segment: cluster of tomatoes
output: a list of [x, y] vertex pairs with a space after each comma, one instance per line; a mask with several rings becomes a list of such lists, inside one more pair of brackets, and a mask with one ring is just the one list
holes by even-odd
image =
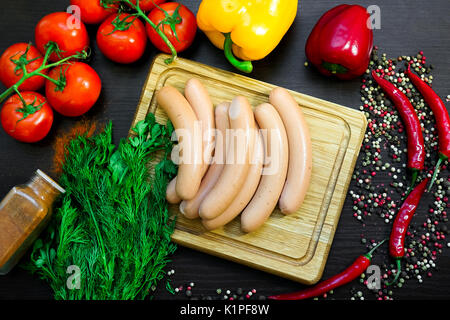
[[[14, 94], [6, 100], [0, 113], [0, 120], [5, 131], [11, 136], [19, 141], [31, 143], [42, 140], [50, 132], [54, 117], [53, 110], [64, 116], [75, 117], [85, 114], [98, 100], [102, 86], [100, 77], [94, 69], [78, 59], [70, 59], [78, 53], [88, 51], [90, 39], [85, 24], [99, 24], [96, 39], [100, 51], [109, 59], [115, 62], [126, 64], [134, 62], [141, 58], [146, 48], [148, 38], [159, 51], [170, 53], [170, 49], [153, 27], [149, 23], [145, 23], [132, 13], [118, 11], [121, 1], [107, 0], [70, 0], [70, 4], [79, 8], [79, 17], [66, 12], [54, 12], [42, 18], [35, 27], [35, 45], [24, 43], [17, 43], [6, 49], [0, 58], [0, 80], [7, 88], [11, 88], [23, 78], [24, 70], [28, 75], [39, 71], [39, 75], [30, 76], [17, 87]], [[139, 7], [147, 16], [166, 36], [178, 53], [185, 50], [192, 44], [197, 30], [196, 17], [189, 9], [181, 4], [164, 0], [139, 0]], [[58, 51], [48, 51], [48, 43], [56, 43]], [[17, 63], [20, 59], [25, 60], [21, 67]], [[45, 95], [37, 92], [43, 88]], [[137, 0], [130, 0], [135, 6]], [[111, 3], [107, 7], [103, 3]]]

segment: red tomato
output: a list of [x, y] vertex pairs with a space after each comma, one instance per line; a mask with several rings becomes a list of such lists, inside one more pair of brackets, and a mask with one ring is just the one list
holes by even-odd
[[22, 142], [33, 143], [42, 140], [49, 132], [53, 123], [54, 116], [51, 108], [44, 96], [38, 93], [30, 91], [20, 93], [28, 106], [28, 110], [24, 110], [23, 103], [17, 94], [10, 97], [4, 104], [0, 114], [0, 120], [5, 131], [12, 137]]
[[[140, 0], [139, 2], [139, 6], [142, 11], [150, 11], [155, 8], [155, 4], [158, 5], [159, 5], [167, 0]], [[131, 1], [135, 6], [137, 2], [136, 0], [131, 0]]]
[[62, 91], [51, 81], [47, 79], [46, 86], [46, 96], [51, 106], [59, 113], [65, 116], [75, 117], [86, 113], [97, 101], [101, 91], [101, 82], [100, 78], [94, 69], [85, 63], [78, 62], [64, 65], [53, 68], [49, 73], [49, 77], [56, 80], [62, 75], [65, 83], [65, 87]]
[[[26, 69], [29, 74], [42, 66], [43, 61], [43, 57], [36, 47], [26, 43], [16, 43], [6, 49], [0, 58], [0, 81], [8, 88], [12, 86], [22, 78], [23, 74], [22, 70], [14, 70], [18, 66], [11, 60], [19, 60], [27, 51], [27, 55], [22, 58], [31, 62], [26, 64]], [[19, 86], [19, 91], [36, 91], [43, 87], [45, 80], [43, 77], [38, 76], [34, 76], [29, 78]], [[47, 74], [48, 70], [46, 68], [40, 72], [43, 74]]]
[[[73, 15], [66, 12], [57, 12], [44, 16], [38, 23], [35, 29], [35, 38], [36, 46], [43, 55], [46, 51], [45, 45], [50, 41], [56, 42], [61, 52], [61, 57], [68, 57], [88, 48], [89, 44], [89, 37], [85, 25]], [[55, 52], [50, 57], [50, 61], [58, 61], [59, 59]]]
[[[165, 11], [170, 15], [174, 21], [176, 17], [176, 10], [179, 6], [178, 13], [181, 22], [175, 24], [176, 35], [172, 30], [170, 25], [163, 22], [160, 26], [160, 30], [162, 30], [178, 52], [186, 50], [192, 43], [195, 37], [197, 29], [196, 17], [188, 8], [181, 4], [174, 2], [163, 3], [159, 8], [153, 9], [148, 16], [149, 19], [156, 25], [157, 25], [166, 18]], [[167, 53], [171, 52], [167, 45], [153, 28], [147, 22], [146, 26], [146, 30], [149, 38], [154, 45], [160, 50]], [[176, 34], [178, 36], [177, 40]]]
[[[109, 59], [116, 62], [126, 64], [134, 62], [141, 58], [145, 51], [147, 40], [144, 24], [137, 18], [128, 14], [123, 13], [119, 15], [116, 14], [109, 16], [100, 26], [97, 32], [97, 44], [101, 52]], [[123, 30], [117, 30], [118, 23], [122, 25], [121, 27]], [[125, 22], [126, 26], [122, 26]]]
[[[106, 8], [99, 2], [102, 0], [70, 0], [71, 5], [75, 5], [79, 7], [81, 12], [80, 13], [80, 18], [84, 23], [89, 24], [98, 24], [104, 21], [107, 17], [113, 13], [117, 12], [118, 8], [117, 4], [112, 4], [108, 6], [111, 8]], [[105, 3], [108, 5], [106, 0]]]

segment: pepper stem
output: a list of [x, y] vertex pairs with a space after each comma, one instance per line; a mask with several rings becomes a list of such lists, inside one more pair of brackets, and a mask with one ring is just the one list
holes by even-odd
[[240, 61], [235, 58], [232, 51], [232, 42], [230, 33], [226, 33], [225, 35], [224, 33], [225, 38], [224, 45], [224, 50], [225, 56], [231, 64], [239, 70], [246, 73], [251, 73], [253, 69], [252, 63], [249, 61]]
[[348, 69], [343, 66], [342, 65], [328, 62], [323, 62], [322, 65], [322, 67], [329, 71], [333, 74], [344, 74], [348, 72]]
[[417, 180], [419, 171], [417, 169], [413, 169], [412, 174], [412, 178], [410, 186], [407, 191], [404, 197], [405, 199], [409, 194], [414, 188], [416, 181]]
[[384, 240], [383, 240], [379, 243], [367, 253], [366, 252], [365, 257], [369, 259], [370, 260], [372, 259], [372, 255], [375, 250], [383, 244], [386, 240], [385, 238]]
[[439, 155], [439, 159], [435, 167], [433, 175], [429, 186], [427, 190], [427, 192], [431, 192], [430, 191], [432, 187], [434, 182], [435, 181], [440, 170], [440, 165], [441, 167], [442, 162], [448, 159], [448, 157], [441, 153]]
[[397, 282], [398, 279], [400, 275], [401, 271], [401, 260], [402, 259], [398, 258], [396, 260], [397, 269], [396, 274], [393, 280], [394, 281], [392, 281], [388, 283], [385, 284], [388, 286], [389, 286]]

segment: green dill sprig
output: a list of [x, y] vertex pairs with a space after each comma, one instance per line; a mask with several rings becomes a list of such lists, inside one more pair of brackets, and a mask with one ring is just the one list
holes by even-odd
[[[90, 138], [79, 137], [70, 143], [60, 182], [66, 191], [55, 211], [53, 218], [44, 235], [36, 241], [26, 268], [48, 281], [53, 290], [56, 299], [73, 299], [120, 300], [143, 299], [152, 295], [152, 290], [165, 275], [164, 268], [177, 247], [170, 241], [176, 221], [169, 216], [167, 203], [165, 199], [165, 191], [169, 180], [176, 175], [177, 169], [175, 165], [168, 157], [173, 146], [171, 139], [173, 128], [170, 123], [166, 126], [156, 122], [154, 115], [150, 114], [145, 120], [136, 124], [131, 137], [122, 139], [117, 147], [113, 144], [111, 122], [106, 126], [103, 132]], [[70, 266], [75, 266], [78, 271], [77, 278], [71, 278]]]

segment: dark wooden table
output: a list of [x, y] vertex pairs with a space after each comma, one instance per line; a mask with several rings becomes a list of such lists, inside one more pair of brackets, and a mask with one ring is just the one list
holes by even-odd
[[[450, 94], [450, 57], [450, 18], [450, 2], [446, 0], [419, 1], [413, 0], [380, 1], [358, 1], [362, 6], [377, 5], [381, 8], [381, 29], [374, 31], [375, 44], [390, 57], [415, 54], [423, 49], [429, 61], [434, 64], [434, 88], [442, 98]], [[359, 80], [344, 82], [326, 79], [312, 69], [303, 67], [305, 61], [304, 46], [307, 37], [317, 19], [326, 11], [340, 2], [330, 0], [306, 0], [300, 2], [298, 15], [293, 26], [274, 52], [265, 59], [254, 64], [255, 70], [250, 77], [324, 99], [353, 108], [360, 108]], [[236, 291], [238, 287], [246, 291], [256, 289], [258, 294], [266, 295], [301, 289], [302, 285], [231, 262], [179, 246], [168, 268], [176, 271], [170, 278], [173, 286], [187, 285], [191, 282], [195, 283], [192, 293], [195, 298], [204, 295], [216, 296], [216, 289]], [[118, 65], [103, 57], [92, 40], [93, 56], [91, 64], [101, 76], [103, 83], [103, 90], [98, 103], [87, 115], [100, 121], [113, 120], [116, 141], [127, 135], [150, 64], [157, 51], [150, 44], [144, 56], [138, 63], [130, 65]], [[4, 196], [12, 186], [25, 182], [37, 168], [49, 171], [53, 154], [52, 144], [58, 131], [68, 127], [77, 120], [57, 116], [51, 134], [43, 141], [34, 145], [18, 143], [0, 129], [0, 198]], [[34, 27], [41, 17], [51, 12], [65, 10], [69, 1], [53, 0], [17, 0], [3, 1], [0, 13], [0, 52], [15, 42], [28, 42], [34, 40]], [[361, 225], [352, 215], [352, 202], [348, 199], [345, 203], [323, 276], [324, 279], [342, 270], [366, 249], [360, 240]], [[438, 267], [430, 278], [425, 278], [422, 284], [410, 280], [402, 289], [394, 289], [394, 299], [448, 299], [450, 295], [450, 249], [445, 246], [436, 263]], [[17, 267], [9, 274], [0, 278], [0, 299], [52, 299], [52, 292], [45, 282]], [[230, 71], [234, 71], [217, 49], [199, 32], [192, 47], [180, 56]], [[350, 299], [351, 286], [359, 290], [364, 288], [356, 282], [335, 290], [332, 299]], [[156, 299], [185, 299], [185, 294], [169, 295], [162, 285], [156, 292]], [[200, 0], [182, 0], [196, 14]], [[379, 235], [370, 235], [381, 239], [388, 234], [388, 227], [379, 228]], [[95, 39], [96, 26], [89, 26], [91, 39]], [[374, 296], [367, 295], [368, 300]]]

